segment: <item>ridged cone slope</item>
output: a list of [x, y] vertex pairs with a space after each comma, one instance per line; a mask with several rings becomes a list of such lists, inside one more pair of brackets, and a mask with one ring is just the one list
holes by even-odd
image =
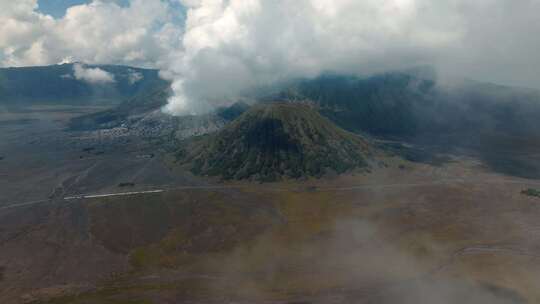
[[251, 179], [263, 181], [273, 181], [284, 178], [319, 177], [329, 172], [342, 173], [352, 169], [367, 166], [367, 159], [371, 150], [367, 140], [341, 129], [306, 105], [274, 103], [255, 106], [218, 133], [214, 135], [195, 142], [180, 152], [179, 156], [184, 163], [190, 163], [193, 172], [200, 175], [221, 176], [225, 179]]

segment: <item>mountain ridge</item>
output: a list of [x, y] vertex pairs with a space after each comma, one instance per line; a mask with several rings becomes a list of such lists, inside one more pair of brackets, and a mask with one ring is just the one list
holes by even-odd
[[[0, 104], [11, 105], [46, 104], [52, 103], [57, 104], [83, 105], [104, 103], [109, 104], [117, 104], [123, 101], [152, 88], [168, 84], [166, 80], [160, 79], [158, 70], [116, 65], [89, 65], [81, 63], [29, 67], [22, 67], [0, 68]], [[108, 82], [98, 83], [92, 83], [78, 76], [74, 68], [79, 65], [83, 69], [98, 69], [103, 74], [111, 77]]]

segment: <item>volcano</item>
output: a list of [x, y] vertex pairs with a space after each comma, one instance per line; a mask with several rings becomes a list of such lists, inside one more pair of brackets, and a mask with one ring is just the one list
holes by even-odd
[[268, 103], [254, 106], [218, 133], [194, 140], [178, 151], [178, 161], [189, 166], [192, 172], [199, 175], [220, 176], [224, 179], [270, 181], [285, 179], [297, 179], [307, 177], [320, 177], [329, 173], [343, 173], [354, 169], [367, 168], [372, 149], [368, 140], [339, 128], [308, 105], [284, 103]]

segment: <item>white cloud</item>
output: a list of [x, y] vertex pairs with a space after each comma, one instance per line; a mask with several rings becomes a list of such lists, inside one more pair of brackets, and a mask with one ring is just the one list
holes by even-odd
[[34, 65], [46, 63], [47, 59], [44, 53], [44, 37], [54, 24], [54, 18], [37, 13], [33, 10], [37, 7], [37, 0], [22, 0], [16, 1], [0, 0], [0, 65], [9, 66], [30, 65]]
[[115, 80], [113, 75], [99, 68], [87, 68], [81, 64], [75, 64], [73, 67], [75, 79], [87, 82], [91, 84], [101, 84], [114, 83]]
[[17, 66], [60, 63], [66, 58], [89, 63], [111, 63], [147, 66], [155, 66], [156, 61], [166, 50], [157, 39], [155, 28], [159, 29], [169, 22], [170, 14], [168, 2], [160, 0], [131, 0], [129, 6], [123, 7], [114, 1], [95, 0], [89, 4], [73, 6], [68, 9], [64, 17], [60, 19], [55, 19], [36, 11], [37, 5], [37, 0], [20, 0], [14, 1], [0, 0], [0, 65], [7, 66]]

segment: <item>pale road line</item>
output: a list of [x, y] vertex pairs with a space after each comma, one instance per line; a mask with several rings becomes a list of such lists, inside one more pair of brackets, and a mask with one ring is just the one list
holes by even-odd
[[106, 194], [84, 195], [80, 195], [76, 196], [64, 197], [64, 200], [68, 201], [73, 200], [82, 199], [103, 198], [107, 197], [124, 196], [129, 196], [141, 194], [150, 194], [161, 193], [165, 192], [165, 190], [159, 189], [157, 190], [140, 191], [134, 192], [114, 193], [110, 194]]

